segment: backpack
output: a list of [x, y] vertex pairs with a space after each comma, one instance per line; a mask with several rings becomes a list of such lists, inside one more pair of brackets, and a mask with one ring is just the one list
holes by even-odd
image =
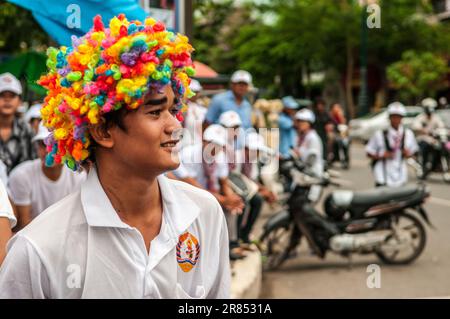
[[[386, 151], [388, 152], [392, 152], [392, 148], [390, 145], [388, 138], [388, 129], [384, 129], [382, 133], [383, 134], [383, 138]], [[402, 152], [402, 158], [403, 156], [403, 152], [405, 145], [405, 141], [406, 129], [404, 129], [401, 140], [400, 149]], [[371, 164], [372, 169], [378, 161], [379, 160], [372, 159]], [[385, 161], [385, 159], [382, 160]]]

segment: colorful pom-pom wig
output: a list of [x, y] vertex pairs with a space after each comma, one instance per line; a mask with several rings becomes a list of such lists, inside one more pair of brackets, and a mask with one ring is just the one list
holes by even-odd
[[195, 94], [189, 89], [190, 77], [194, 75], [193, 63], [191, 57], [193, 50], [186, 36], [167, 31], [164, 25], [148, 17], [144, 23], [137, 21], [130, 21], [122, 14], [110, 20], [109, 28], [105, 28], [100, 16], [94, 17], [94, 26], [87, 34], [80, 38], [72, 37], [72, 47], [49, 48], [47, 52], [48, 56], [47, 65], [50, 71], [37, 82], [48, 90], [41, 112], [43, 123], [51, 132], [46, 142], [48, 152], [46, 162], [48, 166], [58, 163], [65, 163], [71, 170], [78, 170], [89, 156], [91, 140], [88, 130], [89, 125], [98, 123], [101, 115], [124, 108], [135, 109], [142, 104], [145, 94], [150, 90], [158, 90], [170, 84], [176, 96], [183, 106], [186, 100]]

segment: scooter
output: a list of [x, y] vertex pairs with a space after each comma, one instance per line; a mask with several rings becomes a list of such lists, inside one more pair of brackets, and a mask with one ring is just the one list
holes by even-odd
[[443, 179], [446, 183], [450, 183], [450, 149], [449, 130], [445, 128], [439, 128], [432, 133], [432, 142], [431, 144], [432, 148], [431, 161], [425, 164], [430, 166], [428, 167], [423, 167], [420, 163], [424, 163], [422, 156], [424, 155], [419, 152], [418, 159], [415, 163], [410, 160], [410, 164], [415, 168], [417, 178], [422, 180], [426, 179], [429, 172], [433, 172], [442, 173]]
[[273, 215], [265, 224], [259, 242], [263, 257], [263, 266], [265, 270], [274, 270], [281, 266], [288, 258], [294, 254], [302, 239], [305, 238], [312, 252], [322, 259], [330, 251], [349, 258], [353, 254], [376, 254], [380, 260], [388, 264], [409, 264], [419, 257], [425, 247], [426, 233], [422, 220], [431, 226], [428, 216], [422, 205], [430, 194], [425, 185], [414, 185], [397, 188], [380, 187], [372, 190], [357, 192], [340, 190], [332, 192], [324, 201], [325, 217], [315, 210], [314, 205], [320, 198], [324, 187], [335, 184], [328, 178], [317, 178], [310, 174], [302, 163], [296, 159], [289, 159], [280, 164], [280, 172], [290, 183], [291, 192], [287, 202], [287, 209]]

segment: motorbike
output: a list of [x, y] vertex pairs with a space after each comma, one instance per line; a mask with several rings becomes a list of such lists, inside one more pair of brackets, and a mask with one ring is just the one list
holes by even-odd
[[429, 172], [442, 173], [443, 179], [446, 183], [450, 183], [450, 149], [449, 130], [445, 128], [439, 128], [432, 132], [431, 137], [432, 137], [430, 145], [432, 146], [432, 153], [430, 157], [428, 157], [432, 159], [427, 163], [430, 167], [424, 167], [420, 163], [424, 163], [423, 156], [419, 151], [417, 162], [411, 164], [415, 169], [417, 178], [422, 180], [426, 179]]
[[350, 166], [350, 161], [349, 152], [350, 144], [349, 129], [348, 125], [343, 124], [339, 124], [336, 128], [336, 132], [335, 137], [333, 144], [332, 162], [339, 161], [343, 169], [348, 169]]
[[280, 172], [290, 183], [290, 195], [286, 202], [286, 209], [274, 214], [263, 227], [263, 232], [259, 240], [260, 249], [263, 256], [263, 266], [265, 270], [273, 270], [278, 268], [289, 258], [294, 255], [302, 239], [305, 239], [312, 253], [323, 259], [327, 252], [333, 252], [350, 259], [352, 254], [375, 254], [385, 264], [409, 264], [421, 255], [426, 243], [426, 233], [423, 221], [432, 227], [423, 205], [430, 193], [425, 185], [420, 184], [395, 188], [380, 187], [372, 190], [357, 192], [345, 190], [336, 190], [327, 196], [324, 202], [325, 215], [319, 213], [314, 207], [320, 198], [324, 188], [335, 183], [329, 178], [317, 178], [308, 173], [303, 164], [294, 158], [280, 163]]

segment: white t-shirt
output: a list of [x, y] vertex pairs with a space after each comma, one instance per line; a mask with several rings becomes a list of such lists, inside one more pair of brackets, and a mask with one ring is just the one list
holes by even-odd
[[[196, 144], [194, 145], [190, 145], [183, 148], [180, 153], [180, 160], [181, 164], [177, 170], [173, 171], [174, 175], [179, 178], [186, 178], [188, 177], [196, 179], [206, 190], [207, 188], [207, 179], [204, 171], [202, 159], [203, 153], [203, 149], [202, 144]], [[219, 179], [223, 178], [228, 177], [229, 171], [225, 153], [222, 151], [215, 157], [216, 167], [215, 177], [218, 179], [215, 182], [215, 188], [218, 189], [220, 188], [219, 183]]]
[[17, 220], [13, 212], [13, 210], [7, 194], [6, 188], [4, 186], [2, 182], [0, 182], [0, 217], [4, 218], [8, 218], [10, 222], [11, 228], [15, 227], [17, 223]]
[[[393, 187], [401, 186], [406, 183], [408, 178], [406, 161], [402, 157], [401, 146], [401, 142], [404, 130], [402, 125], [397, 132], [391, 126], [388, 131], [388, 140], [394, 155], [393, 159], [381, 160], [377, 161], [373, 169], [374, 176], [377, 183]], [[371, 155], [382, 156], [386, 150], [383, 131], [377, 131], [371, 138], [366, 146], [366, 152]], [[412, 154], [418, 152], [418, 146], [412, 130], [406, 129], [404, 139], [404, 149]]]
[[210, 193], [182, 182], [159, 176], [158, 180], [163, 204], [163, 217], [160, 232], [153, 240], [148, 254], [141, 232], [121, 221], [99, 181], [94, 167], [79, 191], [71, 194], [46, 210], [8, 242], [8, 253], [0, 271], [0, 298], [131, 298], [178, 298], [182, 299], [197, 298], [229, 298], [231, 277], [229, 259], [228, 236], [224, 214], [218, 202]]
[[7, 172], [7, 168], [5, 164], [0, 159], [0, 181], [4, 184], [2, 185], [7, 185], [8, 179]]
[[40, 158], [22, 163], [12, 170], [9, 177], [8, 186], [9, 194], [13, 203], [16, 205], [24, 206], [31, 205], [31, 210], [32, 218], [34, 218], [47, 208], [69, 194], [79, 189], [81, 183], [86, 179], [86, 175], [83, 171], [82, 173], [74, 172], [64, 166], [61, 175], [57, 181], [52, 181], [45, 176], [42, 170]]
[[298, 148], [300, 154], [300, 158], [303, 162], [308, 163], [309, 157], [315, 155], [315, 160], [313, 164], [309, 168], [316, 177], [322, 177], [324, 172], [323, 153], [323, 149], [322, 142], [319, 136], [315, 130], [310, 130], [304, 138], [302, 143]]

